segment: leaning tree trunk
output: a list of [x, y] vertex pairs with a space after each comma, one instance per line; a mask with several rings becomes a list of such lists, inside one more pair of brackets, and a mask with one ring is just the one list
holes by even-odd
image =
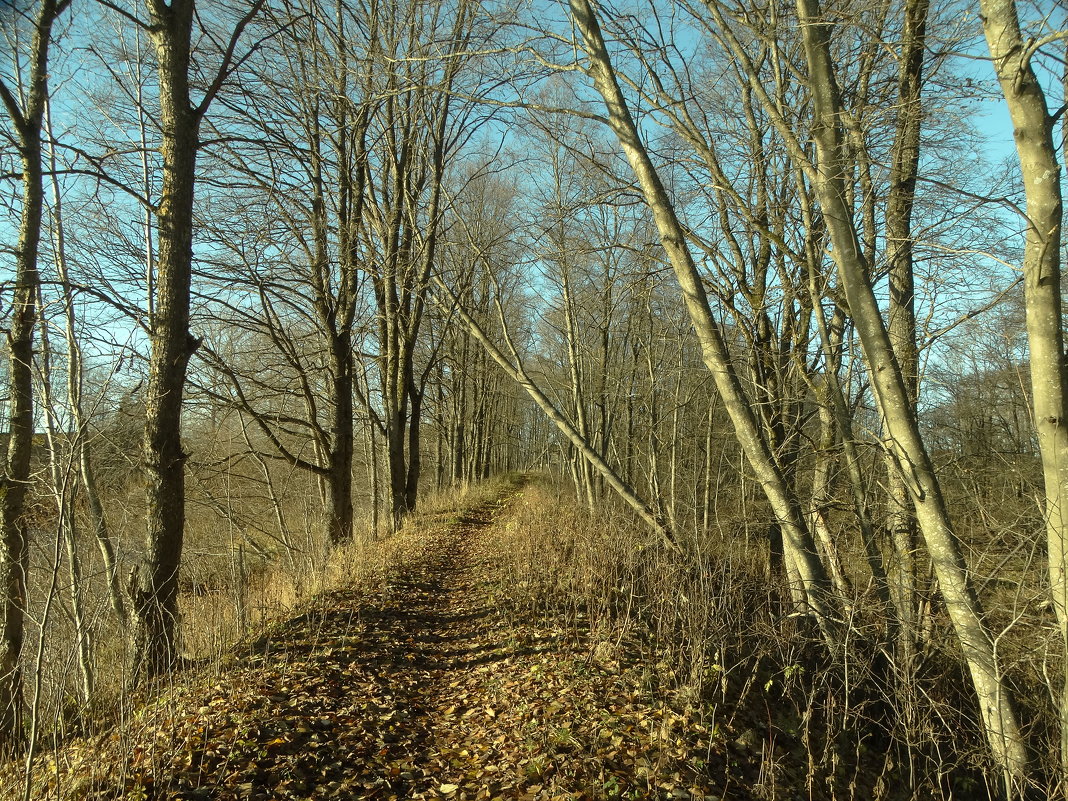
[[846, 195], [847, 170], [841, 158], [840, 100], [830, 50], [830, 25], [823, 17], [818, 0], [798, 0], [797, 7], [815, 114], [813, 137], [819, 162], [811, 174], [833, 247], [833, 256], [861, 344], [876, 399], [898, 468], [908, 484], [919, 526], [926, 543], [945, 602], [975, 688], [989, 749], [1002, 770], [1016, 782], [1026, 777], [1027, 751], [1017, 723], [1011, 692], [997, 669], [994, 644], [984, 625], [982, 611], [949, 518], [937, 476], [922, 439], [914, 409], [882, 318]]
[[440, 279], [435, 278], [435, 282], [441, 290], [450, 296], [457, 314], [472, 336], [492, 359], [514, 380], [519, 384], [568, 441], [617, 494], [659, 537], [670, 550], [677, 551], [679, 547], [674, 535], [664, 519], [645, 501], [634, 490], [607, 461], [602, 454], [596, 451], [588, 440], [584, 439], [568, 418], [562, 414], [527, 372], [509, 340], [509, 346], [515, 358], [514, 362], [492, 342], [482, 327], [467, 311]]
[[649, 156], [619, 85], [595, 14], [589, 0], [570, 0], [571, 14], [584, 41], [589, 63], [586, 69], [606, 106], [609, 124], [618, 139], [652, 212], [662, 244], [672, 265], [700, 346], [704, 363], [712, 374], [726, 410], [734, 426], [735, 434], [769, 502], [783, 533], [784, 545], [801, 582], [805, 600], [830, 649], [836, 651], [842, 639], [841, 615], [826, 571], [820, 560], [799, 500], [780, 469], [741, 386], [718, 322], [713, 316], [701, 276], [686, 243], [686, 233], [676, 214], [667, 191]]

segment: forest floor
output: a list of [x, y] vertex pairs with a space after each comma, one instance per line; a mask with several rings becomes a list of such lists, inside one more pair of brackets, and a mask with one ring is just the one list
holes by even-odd
[[68, 744], [38, 762], [32, 795], [36, 798], [319, 799], [674, 799], [795, 797], [789, 789], [768, 787], [759, 744], [746, 743], [726, 724], [701, 721], [682, 708], [643, 692], [644, 668], [615, 652], [611, 660], [587, 638], [563, 631], [549, 618], [515, 611], [498, 557], [509, 508], [522, 489], [514, 487], [495, 501], [467, 509], [446, 523], [425, 529], [413, 557], [393, 566], [380, 584], [321, 596], [306, 612], [241, 645], [218, 670], [199, 678], [193, 673], [113, 731]]

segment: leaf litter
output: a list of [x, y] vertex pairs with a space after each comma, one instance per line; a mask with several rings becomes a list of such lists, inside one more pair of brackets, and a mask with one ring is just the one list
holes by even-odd
[[603, 658], [548, 619], [501, 601], [509, 592], [498, 559], [503, 501], [468, 509], [458, 522], [425, 530], [417, 555], [390, 571], [379, 594], [360, 587], [323, 596], [312, 609], [278, 626], [243, 648], [212, 680], [177, 683], [163, 701], [145, 706], [134, 720], [108, 733], [70, 744], [40, 760], [35, 798], [228, 799], [283, 801], [290, 799], [450, 799], [458, 801], [589, 799], [747, 799], [758, 778], [759, 757], [731, 741], [732, 735], [642, 691], [642, 666]]

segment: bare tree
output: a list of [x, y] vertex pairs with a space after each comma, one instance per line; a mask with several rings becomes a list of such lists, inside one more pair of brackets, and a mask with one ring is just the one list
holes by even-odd
[[[59, 177], [60, 166], [56, 154], [55, 143], [48, 149], [52, 199], [50, 211], [50, 226], [54, 266], [61, 294], [64, 342], [66, 349], [66, 402], [74, 435], [75, 462], [88, 513], [93, 534], [102, 558], [109, 597], [117, 619], [121, 625], [126, 625], [128, 617], [113, 539], [109, 528], [97, 483], [91, 445], [90, 415], [83, 397], [85, 370], [83, 348], [77, 334], [78, 322], [75, 305], [75, 292], [67, 261], [67, 239]], [[51, 110], [46, 111], [46, 124], [50, 139], [52, 135]]]
[[426, 296], [434, 266], [443, 212], [443, 192], [450, 168], [462, 147], [485, 119], [477, 105], [466, 99], [479, 96], [490, 84], [488, 75], [476, 75], [470, 68], [473, 56], [491, 30], [477, 3], [464, 0], [455, 4], [428, 3], [423, 0], [392, 0], [369, 8], [369, 59], [389, 64], [391, 68], [375, 72], [369, 86], [381, 100], [381, 110], [371, 122], [368, 161], [368, 203], [360, 238], [361, 252], [373, 285], [377, 318], [377, 370], [381, 393], [391, 518], [394, 528], [416, 504], [421, 468], [421, 410], [424, 392], [417, 379], [416, 348], [426, 309]]
[[[229, 321], [230, 327], [217, 327], [201, 355], [231, 386], [229, 402], [260, 429], [272, 454], [317, 477], [326, 502], [325, 520], [327, 539], [337, 545], [352, 538], [354, 511], [352, 485], [355, 401], [361, 394], [356, 376], [367, 283], [359, 261], [358, 235], [366, 203], [368, 125], [377, 105], [368, 88], [373, 72], [359, 37], [359, 20], [342, 5], [312, 2], [265, 12], [261, 28], [285, 30], [243, 70], [247, 84], [255, 88], [224, 99], [234, 116], [212, 155], [219, 172], [240, 175], [244, 191], [223, 193], [205, 224], [224, 256], [211, 265], [204, 280], [208, 315]], [[247, 332], [239, 348], [269, 349], [270, 372], [233, 359], [231, 328]], [[313, 441], [313, 456], [301, 455], [299, 430]], [[304, 412], [299, 421], [285, 395], [301, 399]], [[243, 290], [232, 298], [235, 283]]]
[[973, 681], [991, 753], [1013, 783], [1026, 779], [1027, 750], [1017, 724], [1012, 695], [997, 665], [994, 644], [983, 623], [981, 609], [948, 514], [938, 478], [920, 433], [915, 410], [872, 288], [870, 265], [861, 243], [847, 196], [847, 167], [843, 160], [842, 108], [835, 65], [830, 51], [830, 26], [816, 0], [799, 0], [797, 10], [813, 97], [815, 116], [814, 132], [818, 163], [809, 168], [833, 246], [832, 254], [861, 343], [877, 403], [891, 442], [891, 451], [910, 490], [915, 510], [945, 601]]
[[802, 596], [831, 648], [837, 649], [841, 638], [840, 620], [828, 575], [820, 559], [797, 496], [793, 493], [743, 392], [719, 322], [715, 319], [702, 280], [687, 244], [687, 232], [679, 220], [663, 182], [649, 156], [620, 87], [592, 5], [586, 0], [572, 0], [570, 6], [573, 19], [582, 37], [589, 62], [586, 70], [604, 101], [610, 126], [618, 138], [652, 212], [661, 240], [676, 275], [707, 366], [713, 376], [742, 448], [767, 496], [783, 534], [788, 569], [797, 577]]
[[[898, 77], [898, 105], [885, 216], [889, 289], [887, 328], [909, 397], [915, 404], [919, 394], [919, 356], [917, 338], [912, 222], [919, 162], [922, 121], [922, 92], [925, 78], [924, 60], [929, 0], [907, 0], [904, 6]], [[888, 513], [886, 525], [893, 543], [894, 557], [891, 574], [897, 615], [900, 622], [900, 644], [903, 663], [909, 665], [914, 657], [917, 636], [915, 615], [916, 593], [916, 523], [906, 482], [891, 460], [888, 464]]]
[[135, 680], [154, 677], [174, 667], [177, 655], [175, 636], [179, 569], [183, 545], [185, 513], [184, 466], [187, 457], [182, 447], [180, 423], [187, 365], [199, 342], [188, 330], [193, 254], [193, 212], [197, 153], [202, 119], [229, 74], [240, 35], [265, 1], [256, 0], [233, 25], [228, 41], [222, 47], [221, 63], [199, 101], [194, 105], [190, 84], [196, 0], [146, 0], [147, 24], [123, 9], [119, 13], [148, 31], [156, 52], [162, 141], [163, 180], [157, 214], [158, 259], [155, 286], [156, 300], [149, 324], [151, 353], [146, 393], [146, 421], [143, 445], [147, 511], [144, 558], [130, 582]]
[[[18, 747], [22, 734], [22, 680], [21, 669], [28, 560], [27, 526], [24, 516], [25, 501], [29, 487], [34, 428], [32, 364], [39, 284], [38, 260], [44, 203], [42, 132], [48, 100], [49, 55], [55, 22], [69, 6], [71, 0], [42, 0], [25, 18], [30, 24], [31, 42], [23, 62], [23, 53], [12, 54], [12, 73], [0, 79], [0, 95], [17, 143], [21, 168], [22, 204], [16, 255], [12, 318], [7, 338], [9, 367], [9, 402], [7, 451], [0, 483], [0, 676], [0, 750], [10, 751]], [[21, 12], [16, 12], [16, 26], [23, 23]]]
[[[1023, 266], [1031, 388], [1045, 490], [1044, 509], [1051, 593], [1062, 640], [1064, 664], [1068, 665], [1068, 369], [1065, 358], [1062, 318], [1061, 249], [1063, 217], [1062, 172], [1053, 130], [1065, 108], [1051, 114], [1047, 107], [1046, 95], [1031, 62], [1042, 48], [1068, 37], [1068, 30], [1055, 30], [1040, 37], [1024, 37], [1015, 0], [980, 0], [981, 17], [988, 47], [1012, 120], [1026, 202], [1027, 227]], [[1059, 705], [1061, 766], [1064, 777], [1068, 780], [1068, 676], [1067, 672]]]

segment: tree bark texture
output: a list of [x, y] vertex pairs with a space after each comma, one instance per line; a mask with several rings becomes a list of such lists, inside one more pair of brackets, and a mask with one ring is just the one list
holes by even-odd
[[[1053, 135], [1056, 119], [1048, 112], [1044, 92], [1031, 64], [1031, 40], [1022, 36], [1015, 0], [981, 0], [979, 5], [989, 51], [1010, 112], [1026, 200], [1027, 226], [1023, 270], [1031, 386], [1045, 492], [1045, 516], [1051, 596], [1062, 638], [1064, 663], [1068, 665], [1068, 404], [1068, 374], [1065, 367], [1060, 266], [1063, 210], [1060, 165]], [[1061, 770], [1068, 777], [1068, 677], [1067, 673], [1060, 702]]]
[[39, 129], [23, 131], [20, 143], [23, 189], [12, 318], [8, 343], [9, 371], [9, 395], [8, 436], [5, 471], [0, 481], [0, 589], [3, 594], [0, 622], [0, 749], [7, 751], [17, 747], [21, 738], [23, 702], [21, 660], [25, 622], [26, 576], [28, 568], [28, 525], [24, 516], [26, 499], [29, 487], [34, 433], [32, 374], [37, 287], [39, 282], [37, 262], [43, 201], [40, 136]]
[[163, 177], [157, 216], [158, 249], [155, 308], [150, 323], [150, 362], [145, 394], [146, 416], [142, 455], [146, 486], [145, 556], [130, 581], [134, 680], [150, 679], [171, 669], [177, 658], [176, 630], [177, 626], [178, 577], [184, 537], [184, 467], [187, 456], [182, 447], [180, 424], [187, 365], [198, 344], [189, 329], [195, 171], [199, 136], [200, 115], [190, 104], [189, 76], [194, 0], [175, 0], [168, 6], [160, 0], [147, 0], [158, 67]]
[[[891, 157], [890, 184], [885, 213], [886, 244], [889, 279], [888, 335], [910, 399], [915, 403], [918, 397], [919, 358], [916, 324], [913, 258], [912, 218], [919, 161], [922, 117], [921, 97], [929, 0], [907, 0], [904, 9], [904, 22], [899, 57], [898, 92], [898, 114]], [[899, 622], [899, 651], [906, 672], [910, 671], [916, 648], [916, 521], [907, 485], [890, 457], [888, 461], [888, 504], [886, 525], [893, 548], [890, 576], [893, 596]]]

